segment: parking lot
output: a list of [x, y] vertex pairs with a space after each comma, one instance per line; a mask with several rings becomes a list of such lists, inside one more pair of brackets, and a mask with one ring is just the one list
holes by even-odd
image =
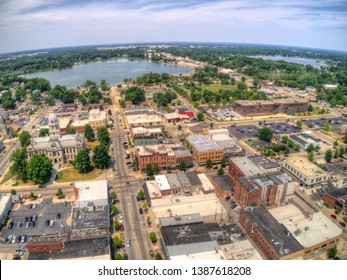
[[268, 124], [261, 126], [263, 127], [267, 127], [272, 129], [275, 135], [276, 134], [288, 134], [301, 132], [300, 128], [293, 126], [285, 122], [277, 122], [273, 123], [266, 123]]
[[231, 120], [234, 118], [239, 118], [240, 116], [240, 115], [236, 113], [230, 108], [221, 108], [223, 109], [214, 110], [210, 113], [211, 117], [212, 117], [218, 120]]
[[345, 118], [319, 118], [321, 119], [303, 120], [303, 121], [308, 127], [317, 128], [324, 128], [325, 125], [328, 121], [332, 127], [335, 126], [344, 125], [342, 124], [347, 124], [347, 119]]
[[[13, 222], [13, 226], [11, 229], [7, 228], [3, 230], [2, 237], [6, 236], [7, 237], [11, 235], [18, 236], [26, 235], [28, 236], [37, 236], [53, 234], [57, 234], [66, 232], [70, 227], [66, 222], [68, 217], [71, 215], [71, 203], [62, 203], [52, 204], [52, 199], [48, 199], [39, 204], [34, 208], [29, 209], [27, 205], [23, 205], [17, 210], [11, 212], [10, 217], [10, 222]], [[35, 216], [36, 216], [35, 227], [29, 220]], [[55, 221], [47, 226], [45, 225], [46, 221]], [[58, 212], [61, 218], [57, 219], [57, 216]], [[20, 222], [22, 224], [19, 226]]]
[[232, 136], [238, 140], [247, 139], [258, 137], [258, 127], [257, 127], [253, 125], [245, 125], [241, 126], [231, 126], [227, 128], [229, 131], [230, 136]]

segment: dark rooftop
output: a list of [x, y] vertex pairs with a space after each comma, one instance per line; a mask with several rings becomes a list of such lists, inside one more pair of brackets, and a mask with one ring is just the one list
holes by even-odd
[[201, 242], [212, 241], [212, 239], [209, 234], [204, 224], [200, 223], [201, 224], [182, 225], [178, 226], [161, 228], [161, 232], [166, 246], [180, 245], [185, 244], [197, 243]]
[[233, 190], [234, 184], [234, 182], [231, 177], [225, 174], [223, 175], [215, 175], [210, 177], [218, 186], [223, 192]]
[[200, 179], [196, 173], [197, 172], [190, 171], [189, 172], [185, 172], [185, 173], [189, 180], [192, 186], [197, 186], [202, 185], [202, 183]]
[[347, 196], [347, 188], [342, 188], [344, 189], [337, 189], [326, 193], [326, 195], [328, 195], [336, 199], [341, 198], [345, 196]]
[[220, 227], [218, 223], [206, 223], [204, 224], [207, 231], [210, 232], [219, 231], [223, 231], [221, 227]]
[[273, 249], [280, 256], [287, 255], [303, 249], [303, 246], [287, 231], [285, 227], [276, 220], [265, 208], [261, 207], [249, 207], [241, 210], [242, 212], [255, 227], [257, 227], [267, 241]]
[[98, 207], [93, 210], [94, 209], [84, 208], [75, 208], [73, 209], [72, 218], [72, 223], [71, 227], [73, 230], [76, 229], [100, 228], [108, 227], [110, 226], [109, 215], [109, 209], [108, 205], [103, 207]]
[[110, 254], [109, 245], [109, 237], [105, 238], [99, 238], [79, 240], [72, 240], [64, 242], [65, 245], [63, 249], [52, 252], [34, 253], [29, 254], [28, 260], [34, 260], [65, 259], [78, 258], [91, 257], [95, 257]]

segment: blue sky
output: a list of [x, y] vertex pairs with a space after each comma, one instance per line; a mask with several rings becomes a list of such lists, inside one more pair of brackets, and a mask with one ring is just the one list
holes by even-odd
[[170, 42], [174, 41], [191, 42], [230, 42], [287, 45], [330, 49], [347, 51], [347, 0], [297, 0], [293, 1], [277, 0], [172, 0], [28, 0], [0, 0], [0, 53], [32, 49], [84, 45], [141, 42]]

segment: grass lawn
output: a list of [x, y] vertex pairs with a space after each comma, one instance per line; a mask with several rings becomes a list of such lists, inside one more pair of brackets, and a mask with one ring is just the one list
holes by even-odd
[[76, 170], [72, 167], [58, 172], [58, 177], [55, 181], [59, 183], [68, 182], [81, 181], [94, 179], [102, 174], [105, 174], [107, 171], [107, 169], [103, 170], [95, 168], [88, 173], [84, 174], [81, 174]]
[[96, 140], [92, 142], [90, 142], [86, 141], [86, 148], [92, 150], [96, 147], [95, 146], [99, 145], [101, 143], [97, 140]]
[[202, 90], [208, 90], [215, 93], [220, 93], [218, 92], [222, 89], [223, 91], [224, 89], [235, 90], [237, 89], [237, 86], [235, 85], [222, 85], [219, 84], [215, 85], [206, 85], [202, 86]]
[[2, 181], [0, 183], [2, 184], [6, 182], [13, 177], [15, 176], [9, 171], [4, 175], [4, 176]]
[[324, 130], [320, 130], [319, 132], [327, 136], [331, 137], [331, 134], [328, 132]]

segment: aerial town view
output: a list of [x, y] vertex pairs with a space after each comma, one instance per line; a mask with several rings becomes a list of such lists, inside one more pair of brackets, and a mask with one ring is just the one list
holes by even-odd
[[[162, 38], [163, 42], [144, 43], [88, 44], [82, 39], [79, 47], [62, 47], [55, 41], [50, 44], [15, 45], [7, 29], [0, 31], [10, 42], [0, 50], [0, 260], [205, 260], [347, 260], [347, 45], [340, 38], [335, 45], [315, 45], [315, 38], [308, 46], [301, 42], [273, 41], [260, 41], [255, 44], [226, 43], [195, 41]], [[33, 8], [32, 16], [47, 8], [38, 6]], [[197, 11], [205, 12], [201, 6], [194, 6]], [[140, 36], [139, 41], [148, 42]]]

